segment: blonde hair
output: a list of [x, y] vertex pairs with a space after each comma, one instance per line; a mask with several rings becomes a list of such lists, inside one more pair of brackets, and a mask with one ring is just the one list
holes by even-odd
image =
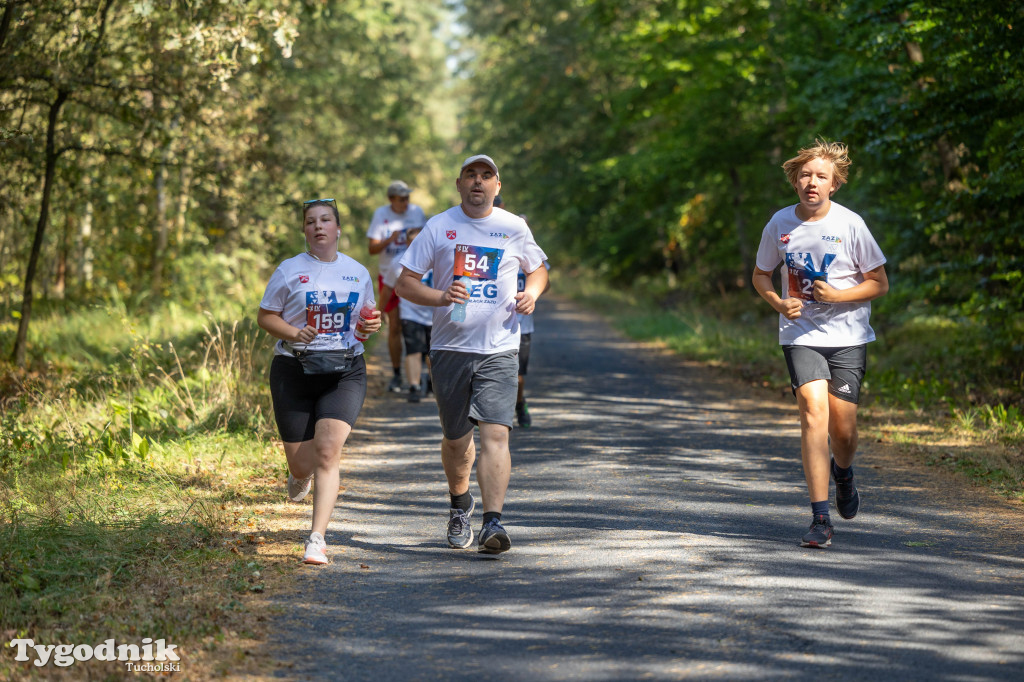
[[786, 161], [782, 166], [791, 185], [795, 185], [801, 168], [808, 162], [818, 158], [831, 162], [834, 171], [833, 178], [836, 189], [846, 183], [851, 163], [846, 145], [840, 142], [828, 142], [821, 138], [816, 138], [814, 145], [801, 149], [797, 156]]

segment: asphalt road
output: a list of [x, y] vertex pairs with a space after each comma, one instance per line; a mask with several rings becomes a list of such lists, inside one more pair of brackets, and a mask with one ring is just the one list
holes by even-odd
[[295, 594], [281, 596], [274, 656], [285, 666], [276, 674], [285, 679], [399, 680], [627, 680], [640, 679], [1023, 680], [1024, 667], [1024, 515], [1007, 504], [991, 519], [932, 489], [913, 469], [873, 468], [868, 444], [857, 468], [863, 500], [860, 516], [850, 522], [833, 515], [837, 530], [831, 549], [813, 550], [798, 546], [810, 518], [799, 458], [799, 428], [795, 406], [623, 339], [595, 317], [557, 299], [546, 299], [540, 306], [527, 386], [535, 427], [512, 432], [513, 476], [503, 517], [514, 547], [499, 558], [446, 547], [447, 500], [439, 456], [440, 431], [433, 401], [412, 405], [399, 396], [381, 396], [363, 413], [342, 466], [343, 495], [327, 536], [332, 565], [302, 568]]

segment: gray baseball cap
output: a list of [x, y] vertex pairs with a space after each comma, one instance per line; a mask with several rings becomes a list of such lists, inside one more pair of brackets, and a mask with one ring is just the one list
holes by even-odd
[[496, 176], [500, 175], [496, 163], [487, 155], [480, 154], [468, 157], [463, 163], [460, 169], [460, 175], [462, 170], [476, 162], [482, 162], [489, 166], [493, 171]]
[[411, 195], [411, 190], [407, 184], [400, 180], [396, 180], [389, 185], [387, 191], [387, 196], [389, 197], [396, 196], [403, 197]]

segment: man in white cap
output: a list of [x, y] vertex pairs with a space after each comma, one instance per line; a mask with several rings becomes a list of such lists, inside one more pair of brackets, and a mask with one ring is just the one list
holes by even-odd
[[[469, 489], [472, 466], [477, 459], [473, 436], [475, 425], [480, 431], [480, 448], [477, 476], [483, 507], [483, 524], [478, 537], [478, 551], [494, 555], [508, 550], [512, 543], [500, 520], [511, 469], [509, 438], [515, 416], [520, 335], [517, 313], [530, 314], [547, 285], [546, 256], [524, 220], [492, 204], [501, 186], [497, 164], [487, 155], [474, 155], [464, 160], [456, 184], [462, 203], [433, 217], [400, 260], [403, 270], [395, 286], [401, 297], [414, 303], [434, 307], [430, 357], [433, 385], [443, 432], [441, 455], [449, 490], [450, 502], [447, 542], [454, 548], [468, 548], [475, 537], [469, 520], [476, 504]], [[524, 289], [517, 293], [517, 274], [520, 268], [527, 274]], [[421, 282], [422, 275], [433, 268], [433, 288]]]
[[374, 255], [379, 254], [378, 275], [378, 288], [379, 294], [378, 307], [388, 324], [388, 347], [393, 370], [393, 377], [388, 386], [389, 391], [398, 393], [402, 392], [401, 366], [403, 349], [398, 297], [392, 288], [384, 284], [382, 275], [390, 270], [407, 248], [406, 230], [414, 227], [421, 228], [426, 222], [425, 215], [421, 207], [410, 203], [411, 190], [405, 182], [397, 180], [388, 185], [387, 194], [389, 203], [376, 209], [367, 232], [369, 243], [369, 254]]

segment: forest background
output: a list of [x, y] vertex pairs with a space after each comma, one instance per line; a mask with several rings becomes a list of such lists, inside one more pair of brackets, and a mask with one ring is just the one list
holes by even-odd
[[[990, 0], [892, 1], [698, 0], [465, 0], [443, 4], [419, 0], [0, 0], [0, 522], [0, 620], [10, 632], [37, 632], [67, 619], [61, 591], [85, 590], [93, 606], [137, 581], [160, 555], [213, 550], [224, 506], [239, 494], [226, 473], [237, 456], [235, 477], [281, 478], [265, 378], [270, 346], [253, 319], [269, 271], [303, 248], [298, 211], [305, 198], [337, 197], [344, 229], [341, 249], [368, 263], [364, 231], [390, 180], [404, 178], [429, 216], [458, 202], [453, 182], [461, 157], [483, 151], [498, 161], [510, 210], [526, 214], [553, 262], [557, 287], [621, 320], [627, 330], [770, 387], [785, 387], [772, 312], [751, 290], [749, 280], [762, 227], [773, 212], [795, 200], [779, 166], [818, 136], [847, 143], [855, 165], [836, 200], [862, 214], [887, 255], [891, 292], [873, 305], [878, 334], [865, 394], [894, 421], [921, 423], [1001, 453], [995, 462], [948, 451], [939, 458], [1020, 498], [1024, 427], [1024, 6]], [[40, 572], [32, 558], [40, 551], [98, 556], [97, 565]], [[106, 581], [69, 579], [97, 571]], [[247, 573], [240, 590], [260, 584]], [[158, 531], [164, 543], [142, 542]]]

